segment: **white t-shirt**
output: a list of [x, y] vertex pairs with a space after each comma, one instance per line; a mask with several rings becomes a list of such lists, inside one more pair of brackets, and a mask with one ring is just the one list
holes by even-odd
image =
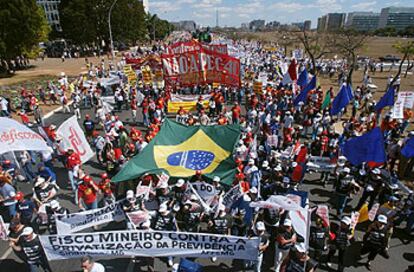
[[90, 272], [105, 272], [105, 268], [102, 264], [95, 262], [93, 265], [92, 270], [91, 268]]

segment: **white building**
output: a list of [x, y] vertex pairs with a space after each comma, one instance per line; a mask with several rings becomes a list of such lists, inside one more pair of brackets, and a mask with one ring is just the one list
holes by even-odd
[[58, 7], [61, 1], [59, 0], [36, 0], [37, 4], [43, 8], [45, 12], [47, 20], [49, 24], [52, 28], [53, 29], [60, 32], [62, 29], [60, 23], [60, 19], [59, 14]]

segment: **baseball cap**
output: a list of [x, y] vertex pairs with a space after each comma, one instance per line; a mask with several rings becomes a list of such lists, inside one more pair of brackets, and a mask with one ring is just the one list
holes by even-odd
[[20, 235], [24, 236], [31, 235], [33, 232], [33, 228], [31, 227], [25, 227], [23, 230], [22, 234]]
[[178, 179], [177, 184], [176, 182], [175, 187], [180, 187], [184, 185], [185, 184], [185, 180], [183, 179]]
[[265, 226], [263, 222], [261, 221], [260, 221], [256, 223], [256, 229], [259, 231], [263, 231], [265, 230]]
[[380, 175], [381, 174], [381, 170], [378, 168], [374, 168], [372, 171], [372, 173], [376, 175]]
[[213, 178], [214, 183], [215, 182], [220, 182], [221, 179], [219, 178], [221, 177], [215, 176]]
[[265, 160], [264, 162], [263, 160], [262, 167], [268, 167], [269, 166], [269, 162]]
[[46, 180], [42, 177], [38, 177], [36, 183], [35, 182], [35, 187], [37, 187], [44, 183]]
[[60, 205], [58, 201], [57, 200], [53, 200], [50, 202], [50, 206], [52, 209], [56, 209], [60, 207]]
[[292, 226], [292, 223], [290, 219], [285, 219], [283, 225], [284, 226], [288, 227]]
[[295, 245], [295, 248], [298, 252], [302, 253], [306, 253], [306, 248], [304, 243], [298, 243]]
[[350, 225], [352, 220], [351, 219], [350, 217], [346, 216], [344, 216], [341, 220], [342, 224], [343, 222], [344, 224], [349, 226]]
[[168, 211], [167, 205], [164, 203], [160, 205], [159, 210], [160, 213], [164, 213]]
[[278, 165], [273, 169], [276, 171], [281, 171], [282, 169], [280, 165]]
[[387, 224], [387, 220], [388, 221], [386, 216], [384, 215], [379, 215], [377, 218], [378, 222], [385, 224]]
[[255, 187], [251, 187], [253, 188], [250, 188], [249, 192], [253, 194], [257, 194], [258, 192], [257, 188]]
[[345, 167], [343, 170], [343, 172], [349, 174], [351, 170], [349, 169], [351, 168]]

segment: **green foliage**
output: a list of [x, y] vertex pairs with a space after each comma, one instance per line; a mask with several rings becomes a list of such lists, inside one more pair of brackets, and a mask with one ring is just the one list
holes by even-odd
[[46, 41], [50, 28], [47, 23], [44, 11], [37, 5], [35, 0], [0, 0], [0, 59], [10, 60], [20, 55], [25, 55], [30, 56], [37, 53], [39, 42]]
[[[64, 37], [79, 45], [90, 44], [99, 44], [103, 39], [108, 46], [110, 44], [108, 20], [110, 7], [114, 2], [114, 0], [62, 0], [59, 8], [61, 21]], [[141, 2], [136, 0], [117, 0], [112, 10], [111, 19], [111, 25], [114, 41], [122, 42], [130, 44], [134, 44], [138, 41], [145, 39], [147, 32], [145, 17], [145, 13]]]
[[145, 19], [147, 24], [148, 32], [150, 36], [151, 39], [154, 39], [154, 33], [155, 35], [155, 39], [158, 40], [164, 39], [165, 37], [171, 33], [174, 29], [173, 25], [171, 24], [166, 20], [161, 19], [155, 14], [156, 15], [147, 14]]

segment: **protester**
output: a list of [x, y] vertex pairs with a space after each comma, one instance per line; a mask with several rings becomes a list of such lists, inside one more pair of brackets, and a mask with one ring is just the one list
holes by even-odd
[[97, 262], [95, 262], [91, 256], [86, 256], [81, 259], [81, 266], [82, 272], [104, 272], [106, 271], [104, 266], [101, 264]]

